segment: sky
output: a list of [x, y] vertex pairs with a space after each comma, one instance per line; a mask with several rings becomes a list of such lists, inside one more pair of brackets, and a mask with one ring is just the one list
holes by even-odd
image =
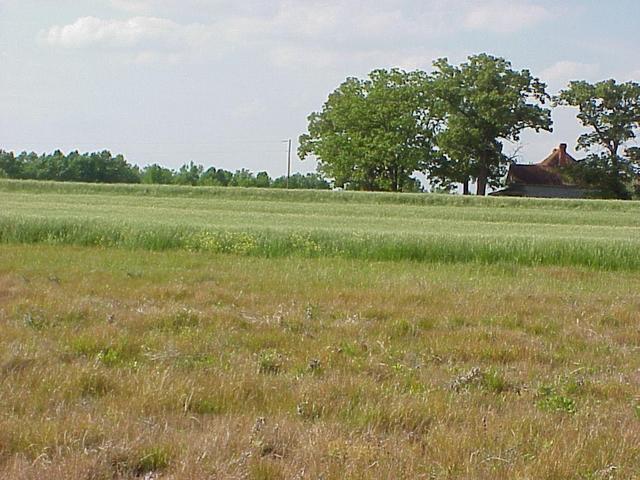
[[[471, 55], [484, 52], [509, 59], [518, 70], [526, 68], [547, 83], [554, 94], [571, 80], [597, 81], [610, 78], [640, 81], [640, 56], [638, 52], [640, 0], [623, 0], [321, 0], [0, 0], [0, 146], [1, 150], [50, 152], [56, 149], [88, 151], [108, 149], [141, 166], [156, 163], [175, 168], [189, 161], [231, 170], [247, 168], [277, 176], [286, 173], [286, 138], [294, 141], [293, 171], [315, 171], [314, 159], [300, 161], [295, 154], [298, 136], [306, 131], [308, 114], [321, 109], [329, 94], [348, 76], [364, 77], [375, 68], [431, 69], [432, 61], [443, 56], [458, 64]], [[540, 161], [559, 143], [568, 143], [571, 152], [582, 130], [571, 108], [554, 110], [554, 133], [525, 133], [518, 144], [508, 146], [522, 164]]]

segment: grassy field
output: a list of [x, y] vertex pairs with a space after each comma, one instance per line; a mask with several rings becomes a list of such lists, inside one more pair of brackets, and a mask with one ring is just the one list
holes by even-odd
[[291, 192], [251, 189], [85, 185], [0, 181], [0, 242], [66, 244], [109, 247], [122, 246], [154, 250], [181, 249], [271, 257], [295, 254], [310, 257], [341, 257], [374, 260], [408, 260], [450, 262], [508, 263], [522, 265], [574, 265], [613, 269], [640, 269], [640, 202], [571, 201], [474, 198], [433, 195], [360, 194], [353, 192]]
[[536, 201], [429, 196], [144, 187], [117, 187], [0, 182], [0, 478], [123, 479], [395, 479], [637, 479], [640, 471], [640, 207], [639, 203]]

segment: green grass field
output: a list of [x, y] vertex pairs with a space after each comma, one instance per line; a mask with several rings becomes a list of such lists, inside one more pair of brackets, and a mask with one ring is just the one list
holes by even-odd
[[122, 246], [155, 250], [182, 249], [272, 257], [295, 254], [306, 256], [359, 258], [373, 260], [409, 260], [451, 262], [509, 263], [527, 265], [576, 265], [615, 269], [640, 269], [640, 202], [623, 202], [471, 198], [431, 195], [362, 194], [351, 192], [291, 192], [245, 189], [83, 185], [0, 181], [0, 243], [45, 243], [108, 247]]
[[21, 479], [415, 479], [638, 479], [640, 468], [640, 204], [632, 202], [529, 200], [436, 196], [132, 186], [106, 186], [0, 181], [0, 478]]

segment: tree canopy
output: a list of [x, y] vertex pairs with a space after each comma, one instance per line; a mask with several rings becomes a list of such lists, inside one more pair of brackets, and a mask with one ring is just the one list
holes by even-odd
[[446, 58], [434, 62], [435, 72], [430, 75], [423, 71], [373, 70], [366, 79], [348, 78], [331, 94], [320, 112], [309, 115], [308, 133], [300, 137], [299, 157], [318, 156], [319, 171], [334, 179], [337, 186], [347, 184], [358, 189], [399, 191], [416, 190], [415, 180], [410, 177], [415, 171], [428, 172], [432, 183], [446, 188], [455, 183], [462, 183], [467, 191], [470, 180], [477, 179], [478, 195], [485, 195], [487, 184], [497, 184], [504, 175], [509, 159], [503, 152], [503, 141], [518, 141], [524, 129], [551, 130], [551, 111], [543, 105], [549, 98], [544, 84], [527, 70], [517, 71], [504, 59], [482, 54], [471, 57], [459, 66], [450, 65]]
[[551, 111], [543, 106], [548, 98], [545, 85], [527, 70], [517, 71], [512, 69], [511, 63], [501, 58], [483, 54], [469, 57], [468, 62], [455, 66], [451, 65], [445, 57], [434, 62], [435, 70], [427, 85], [429, 94], [433, 99], [432, 114], [440, 119], [440, 127], [435, 141], [442, 155], [433, 157], [428, 169], [433, 181], [446, 185], [454, 182], [466, 184], [474, 177], [477, 181], [477, 195], [485, 195], [487, 184], [497, 183], [504, 175], [509, 159], [503, 152], [503, 141], [518, 141], [522, 131], [528, 128], [551, 131]]
[[430, 117], [424, 86], [427, 76], [423, 71], [407, 72], [398, 69], [386, 70], [373, 70], [366, 79], [348, 78], [331, 94], [320, 112], [312, 113], [309, 117], [308, 132], [300, 137], [299, 157], [303, 159], [315, 154], [319, 162], [319, 172], [334, 179], [336, 185], [365, 190], [410, 191], [416, 190], [416, 181], [411, 178], [415, 171], [423, 171], [434, 151], [433, 144], [434, 127]]
[[577, 117], [583, 125], [590, 130], [578, 138], [578, 149], [587, 151], [589, 155], [580, 169], [583, 177], [600, 188], [603, 194], [620, 198], [630, 198], [630, 193], [627, 185], [640, 168], [637, 147], [632, 147], [622, 150], [626, 143], [636, 138], [637, 132], [640, 127], [640, 84], [634, 82], [618, 83], [613, 79], [592, 84], [584, 81], [571, 81], [568, 88], [560, 92], [556, 100], [559, 105], [577, 107], [579, 111]]

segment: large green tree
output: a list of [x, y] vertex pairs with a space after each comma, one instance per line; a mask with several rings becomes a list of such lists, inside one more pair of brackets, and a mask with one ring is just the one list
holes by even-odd
[[583, 81], [574, 81], [556, 98], [557, 104], [579, 108], [578, 119], [589, 131], [578, 138], [578, 149], [590, 152], [582, 168], [588, 176], [596, 179], [595, 186], [599, 187], [606, 194], [620, 198], [629, 198], [630, 194], [627, 185], [639, 167], [636, 146], [624, 150], [624, 145], [635, 138], [640, 127], [640, 84], [634, 82], [618, 83], [613, 79], [593, 84]]
[[202, 176], [204, 169], [202, 165], [196, 164], [192, 161], [188, 164], [182, 165], [174, 177], [175, 183], [182, 185], [190, 185], [194, 186], [199, 184], [200, 178]]
[[144, 168], [141, 175], [141, 179], [142, 183], [147, 184], [170, 184], [174, 183], [174, 179], [175, 173], [170, 169], [161, 166], [157, 164], [153, 164]]
[[370, 73], [367, 79], [349, 78], [331, 94], [320, 112], [312, 113], [309, 117], [308, 133], [300, 137], [299, 156], [303, 159], [313, 154], [319, 159], [319, 171], [328, 177], [332, 178], [337, 186], [349, 185], [351, 189], [392, 191], [415, 190], [416, 182], [411, 178], [415, 171], [423, 171], [433, 152], [433, 123], [429, 117], [428, 100], [424, 87], [427, 76], [424, 72], [407, 72], [397, 69], [387, 70], [376, 70]]
[[484, 54], [469, 57], [467, 62], [457, 66], [451, 65], [445, 57], [434, 62], [435, 70], [426, 86], [433, 101], [432, 114], [439, 118], [441, 127], [436, 139], [441, 156], [435, 156], [429, 166], [430, 176], [434, 182], [446, 185], [456, 182], [464, 184], [467, 193], [470, 179], [477, 179], [477, 195], [485, 195], [487, 185], [498, 183], [511, 159], [503, 153], [503, 143], [518, 141], [523, 130], [530, 128], [551, 131], [551, 111], [543, 105], [549, 97], [546, 93], [546, 85], [536, 78], [527, 70], [515, 71], [507, 60]]
[[0, 149], [0, 168], [4, 173], [5, 176], [9, 178], [22, 178], [23, 172], [23, 166], [21, 161], [15, 156], [13, 152], [8, 152]]

